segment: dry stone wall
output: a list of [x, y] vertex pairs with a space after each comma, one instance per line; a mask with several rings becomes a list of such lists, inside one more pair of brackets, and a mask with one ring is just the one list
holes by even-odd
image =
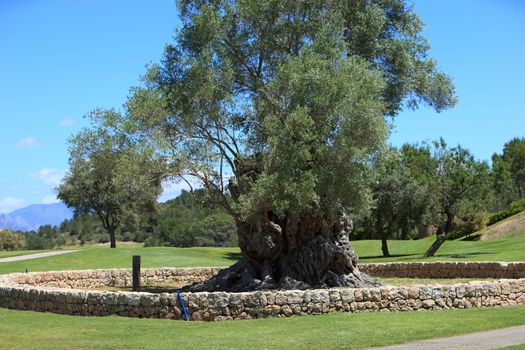
[[378, 277], [439, 278], [525, 278], [525, 262], [429, 262], [407, 263], [402, 262], [398, 263], [359, 264], [360, 270], [373, 276]]
[[[525, 269], [525, 263], [394, 263], [360, 265], [362, 270], [378, 277], [390, 276], [405, 277], [483, 277], [506, 278], [495, 281], [461, 283], [450, 285], [423, 285], [406, 287], [348, 288], [319, 289], [315, 290], [264, 291], [241, 293], [229, 293], [221, 292], [181, 293], [193, 320], [213, 321], [299, 315], [321, 314], [333, 311], [355, 312], [370, 311], [402, 311], [501, 306], [525, 305]], [[131, 282], [131, 271], [126, 269], [70, 271], [0, 275], [0, 306], [13, 309], [43, 311], [65, 314], [102, 316], [114, 314], [123, 316], [183, 319], [182, 309], [176, 293], [107, 292], [84, 289], [105, 286], [129, 286]], [[218, 272], [218, 268], [201, 268], [179, 269], [163, 268], [159, 269], [143, 269], [142, 274], [142, 284], [163, 283], [187, 283], [203, 280]]]

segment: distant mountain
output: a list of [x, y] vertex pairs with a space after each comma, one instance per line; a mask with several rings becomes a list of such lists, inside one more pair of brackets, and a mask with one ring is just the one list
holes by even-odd
[[16, 210], [8, 214], [0, 214], [0, 228], [5, 228], [13, 230], [28, 231], [35, 230], [44, 225], [49, 225], [56, 226], [66, 219], [71, 219], [73, 216], [73, 211], [67, 207], [64, 203], [60, 202], [59, 203], [47, 204], [41, 204], [31, 205], [27, 207]]

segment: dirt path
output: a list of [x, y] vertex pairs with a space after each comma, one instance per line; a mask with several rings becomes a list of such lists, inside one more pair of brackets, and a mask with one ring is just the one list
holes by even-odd
[[416, 350], [420, 349], [431, 350], [455, 349], [470, 350], [480, 350], [497, 349], [503, 347], [525, 344], [525, 325], [518, 326], [468, 334], [459, 336], [448, 337], [425, 340], [399, 345], [368, 349], [371, 350]]
[[79, 250], [63, 250], [61, 251], [47, 252], [16, 256], [11, 257], [3, 258], [0, 259], [0, 263], [5, 262], [11, 262], [18, 261], [35, 259], [40, 258], [47, 257], [64, 254], [76, 252]]

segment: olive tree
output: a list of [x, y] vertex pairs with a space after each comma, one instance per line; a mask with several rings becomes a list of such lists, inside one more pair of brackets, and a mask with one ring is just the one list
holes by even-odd
[[178, 31], [174, 43], [166, 47], [163, 62], [148, 69], [144, 86], [133, 89], [127, 105], [128, 125], [136, 131], [136, 141], [155, 142], [158, 152], [177, 170], [172, 174], [189, 183], [199, 182], [207, 191], [210, 200], [222, 204], [235, 220], [242, 260], [194, 289], [215, 290], [247, 290], [261, 288], [304, 288], [312, 286], [362, 286], [369, 279], [358, 271], [356, 255], [349, 242], [349, 234], [352, 229], [351, 214], [369, 206], [371, 170], [378, 151], [384, 146], [388, 131], [386, 117], [394, 116], [404, 108], [415, 108], [421, 101], [439, 111], [453, 105], [455, 101], [453, 86], [449, 78], [438, 70], [435, 61], [427, 57], [429, 46], [421, 35], [422, 21], [402, 0], [334, 1], [220, 1], [181, 0], [179, 5], [182, 28]]
[[95, 213], [110, 237], [110, 248], [116, 248], [116, 242], [115, 231], [126, 221], [133, 221], [140, 213], [153, 210], [157, 199], [161, 192], [162, 170], [163, 163], [152, 158], [146, 147], [141, 149], [134, 145], [126, 138], [124, 133], [116, 133], [115, 126], [122, 116], [114, 110], [97, 110], [90, 115], [93, 122], [92, 127], [85, 129], [73, 137], [70, 141], [70, 169], [57, 189], [58, 197], [78, 213]]

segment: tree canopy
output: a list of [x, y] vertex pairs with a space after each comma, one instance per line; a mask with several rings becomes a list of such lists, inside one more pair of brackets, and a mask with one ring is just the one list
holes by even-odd
[[83, 130], [70, 140], [70, 169], [61, 184], [57, 189], [59, 199], [63, 200], [67, 205], [75, 209], [76, 213], [95, 213], [109, 234], [112, 248], [116, 248], [115, 231], [125, 221], [133, 221], [137, 215], [145, 211], [154, 209], [156, 200], [161, 191], [161, 183], [163, 176], [162, 162], [154, 160], [146, 148], [131, 144], [123, 133], [115, 133], [115, 122], [121, 117], [117, 112], [98, 110], [90, 115], [94, 123], [93, 128]]

